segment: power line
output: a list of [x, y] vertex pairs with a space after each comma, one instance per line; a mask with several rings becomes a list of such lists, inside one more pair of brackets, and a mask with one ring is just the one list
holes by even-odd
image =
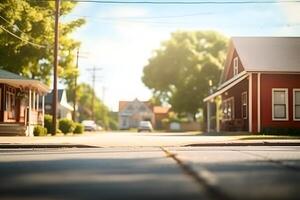
[[[97, 19], [110, 20], [127, 19], [164, 19], [175, 18], [192, 17], [196, 16], [211, 15], [215, 13], [211, 12], [197, 12], [199, 13], [186, 14], [178, 15], [160, 16], [153, 16], [145, 17], [141, 16], [123, 17], [97, 17]], [[96, 18], [92, 16], [83, 15], [85, 16], [70, 14], [72, 16], [77, 17], [92, 18]]]
[[26, 33], [21, 30], [20, 30], [18, 26], [12, 23], [5, 18], [0, 15], [0, 18], [10, 25], [12, 27], [18, 31], [24, 34], [28, 34]]
[[85, 70], [93, 72], [92, 73], [92, 86], [93, 90], [92, 103], [91, 101], [92, 105], [92, 119], [95, 120], [95, 110], [94, 112], [95, 106], [95, 87], [96, 77], [97, 79], [96, 74], [96, 72], [102, 70], [102, 68], [96, 67], [94, 64], [93, 68], [89, 68]]
[[[6, 29], [2, 26], [0, 26], [2, 29], [13, 36], [34, 46], [36, 46], [40, 48], [46, 48], [46, 46], [41, 45], [28, 41], [30, 40], [25, 40], [22, 38], [13, 33]], [[30, 38], [27, 34], [27, 33], [24, 32], [18, 28], [18, 26], [12, 23], [8, 20], [2, 16], [0, 14], [0, 18], [3, 20], [12, 27], [18, 31], [26, 35]]]
[[[218, 5], [225, 4], [274, 4], [293, 3], [300, 3], [300, 0], [286, 0], [270, 1], [266, 0], [258, 1], [212, 1], [114, 1], [106, 0], [108, 1], [102, 0], [63, 0], [66, 1], [82, 3], [88, 3], [107, 4], [149, 4], [168, 5], [191, 5], [210, 4], [220, 4]], [[39, 0], [42, 1], [55, 1], [53, 0]]]
[[4, 28], [4, 27], [0, 25], [0, 28], [11, 35], [20, 40], [29, 44], [33, 46], [35, 46], [39, 48], [46, 48], [46, 46], [45, 46], [31, 42], [28, 40], [24, 39], [17, 35]]
[[[97, 17], [91, 17], [90, 15], [91, 20], [89, 20], [89, 22], [102, 23], [109, 23], [107, 24], [118, 22], [122, 22], [130, 24], [131, 23], [146, 24], [163, 25], [165, 28], [165, 25], [174, 25], [171, 27], [181, 25], [195, 25], [195, 23], [182, 22], [164, 21], [156, 21], [150, 20], [152, 21], [147, 20], [139, 19], [140, 18], [133, 19], [129, 19], [123, 18], [125, 19], [119, 18], [111, 19], [107, 18]], [[274, 24], [267, 27], [295, 27], [300, 26], [300, 23], [286, 23], [284, 24]], [[76, 15], [79, 17], [86, 17], [88, 16], [84, 16]], [[235, 25], [231, 25], [227, 25], [224, 26], [235, 26]], [[256, 26], [263, 26], [261, 25], [257, 25], [256, 23]], [[240, 27], [240, 25], [236, 25], [238, 26]]]

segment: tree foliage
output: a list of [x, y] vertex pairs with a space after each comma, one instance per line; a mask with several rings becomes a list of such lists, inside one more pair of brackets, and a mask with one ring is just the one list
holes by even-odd
[[[100, 124], [106, 128], [109, 128], [109, 125], [111, 120], [109, 110], [99, 98], [95, 95], [94, 104], [94, 108], [92, 108], [92, 100], [94, 92], [93, 88], [90, 85], [83, 83], [79, 85], [78, 86], [78, 90], [77, 95], [78, 93], [78, 105], [79, 121], [85, 120], [88, 119], [92, 119], [92, 113], [94, 110], [95, 119], [98, 124]], [[72, 91], [68, 90], [68, 94], [72, 93]]]
[[159, 97], [162, 101], [166, 101], [172, 105], [172, 109], [177, 113], [186, 115], [191, 114], [194, 116], [203, 105], [203, 98], [208, 95], [209, 87], [209, 81], [210, 79], [215, 86], [219, 79], [222, 67], [226, 54], [227, 42], [227, 38], [216, 32], [210, 31], [200, 31], [196, 32], [173, 32], [169, 40], [162, 43], [160, 48], [156, 50], [144, 68], [142, 80], [146, 86], [152, 90], [155, 97]]
[[[0, 68], [8, 70], [22, 75], [31, 78], [39, 79], [48, 84], [50, 81], [50, 77], [53, 67], [53, 55], [54, 33], [54, 24], [55, 2], [53, 1], [10, 0], [2, 0], [0, 4]], [[76, 70], [74, 62], [75, 54], [75, 50], [79, 47], [79, 43], [70, 37], [70, 34], [77, 28], [84, 24], [84, 19], [78, 19], [76, 20], [60, 23], [60, 39], [59, 70], [59, 76], [66, 84], [70, 84], [74, 78], [78, 73]], [[60, 17], [65, 16], [72, 11], [76, 4], [75, 2], [66, 1], [62, 1]], [[42, 46], [31, 45], [27, 41], [37, 44]], [[14, 34], [23, 39], [21, 40], [11, 35]], [[8, 33], [7, 31], [11, 32], [13, 34]]]

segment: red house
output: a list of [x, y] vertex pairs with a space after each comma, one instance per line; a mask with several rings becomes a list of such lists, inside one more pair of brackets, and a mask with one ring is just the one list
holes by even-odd
[[[256, 133], [272, 129], [279, 129], [300, 130], [300, 37], [233, 37], [230, 42], [224, 69], [220, 81], [219, 87], [209, 96], [204, 99], [207, 104], [207, 130], [208, 132], [214, 129], [217, 131], [246, 131]], [[215, 117], [212, 117], [212, 106], [215, 102], [216, 108]], [[214, 128], [210, 125], [215, 124]], [[216, 118], [215, 122], [211, 121]]]

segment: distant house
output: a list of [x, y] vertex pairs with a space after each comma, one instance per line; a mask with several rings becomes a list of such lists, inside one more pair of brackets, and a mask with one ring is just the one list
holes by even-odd
[[138, 127], [140, 121], [150, 121], [152, 125], [155, 129], [161, 129], [163, 128], [162, 123], [162, 119], [167, 118], [168, 118], [168, 114], [170, 109], [169, 107], [158, 106], [154, 106], [148, 101], [140, 101], [136, 99], [132, 101], [120, 101], [119, 104], [119, 116], [118, 114], [119, 122], [119, 128], [122, 129], [127, 129], [134, 128]]
[[122, 129], [127, 129], [134, 128], [138, 127], [140, 121], [150, 121], [153, 125], [154, 120], [154, 116], [150, 103], [146, 101], [140, 101], [136, 99], [132, 101], [120, 101], [119, 104], [119, 128]]
[[[0, 69], [0, 135], [6, 135], [10, 136], [15, 135], [23, 135], [32, 136], [33, 132], [34, 126], [38, 125], [43, 125], [44, 115], [44, 96], [49, 92], [49, 88], [41, 82], [36, 80], [26, 78], [10, 72]], [[42, 105], [39, 104], [39, 99], [42, 99]]]
[[[68, 103], [67, 99], [66, 90], [62, 89], [58, 89], [58, 106], [57, 117], [60, 118], [65, 118], [72, 119], [72, 117], [73, 107]], [[47, 95], [45, 99], [45, 113], [48, 114], [52, 115], [52, 107], [53, 91]]]
[[[218, 131], [246, 131], [255, 133], [272, 128], [295, 129], [300, 129], [300, 37], [236, 37], [231, 39], [224, 70], [220, 80], [220, 85], [215, 92], [204, 99], [207, 104], [207, 127], [208, 131], [212, 131], [212, 119], [216, 119], [215, 128]], [[212, 113], [211, 105], [214, 101], [217, 105], [217, 114]]]
[[169, 117], [168, 114], [169, 116], [170, 107], [156, 106], [153, 107], [154, 119], [154, 127], [157, 129], [162, 129], [164, 128], [162, 122], [163, 119], [165, 119]]

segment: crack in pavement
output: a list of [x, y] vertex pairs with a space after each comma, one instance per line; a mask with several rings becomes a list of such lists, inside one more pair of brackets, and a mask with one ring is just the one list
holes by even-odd
[[212, 183], [215, 181], [211, 181], [203, 174], [208, 174], [208, 172], [207, 171], [203, 169], [203, 173], [199, 173], [196, 171], [190, 166], [181, 160], [177, 157], [177, 154], [175, 154], [162, 147], [159, 148], [166, 154], [166, 157], [168, 157], [174, 160], [185, 174], [189, 176], [194, 180], [197, 182], [200, 187], [204, 188], [207, 195], [210, 199], [223, 200], [230, 200], [234, 198], [230, 197], [219, 189], [215, 184]]
[[262, 155], [251, 152], [246, 151], [242, 150], [233, 150], [231, 151], [236, 151], [240, 153], [253, 156], [261, 158], [265, 161], [273, 163], [278, 165], [284, 168], [297, 171], [297, 173], [300, 169], [299, 167], [291, 165], [279, 160], [275, 160], [267, 156]]

